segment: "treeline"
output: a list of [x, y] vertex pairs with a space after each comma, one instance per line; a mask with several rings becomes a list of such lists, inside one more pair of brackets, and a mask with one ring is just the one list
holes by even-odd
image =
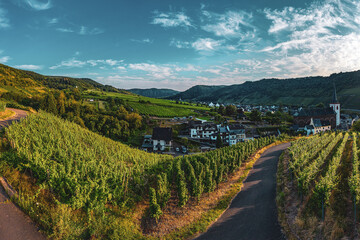
[[31, 107], [38, 111], [40, 109], [76, 123], [83, 127], [85, 127], [94, 132], [98, 133], [115, 140], [126, 141], [144, 126], [142, 117], [138, 114], [134, 112], [131, 112], [122, 105], [123, 101], [110, 98], [105, 102], [105, 109], [99, 109], [94, 105], [84, 100], [79, 89], [75, 88], [63, 91], [59, 90], [53, 90], [40, 95], [30, 97], [24, 94], [13, 92], [7, 92], [2, 94], [1, 98], [11, 102], [16, 102], [22, 105]]
[[213, 192], [220, 183], [226, 180], [229, 175], [237, 170], [241, 165], [246, 160], [259, 149], [268, 145], [275, 141], [275, 137], [265, 137], [267, 138], [256, 139], [252, 141], [241, 143], [228, 147], [221, 148], [207, 153], [176, 158], [167, 168], [164, 172], [159, 173], [156, 177], [154, 182], [150, 188], [150, 216], [157, 219], [162, 215], [162, 209], [167, 205], [172, 193], [176, 194], [175, 198], [178, 200], [178, 206], [182, 207], [186, 205], [190, 198], [199, 201], [203, 193], [208, 193]]

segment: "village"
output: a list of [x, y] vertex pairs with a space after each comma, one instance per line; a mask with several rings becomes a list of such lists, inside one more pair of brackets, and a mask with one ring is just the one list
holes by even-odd
[[[182, 155], [213, 150], [223, 146], [230, 146], [257, 138], [267, 136], [278, 136], [282, 134], [308, 136], [334, 130], [348, 130], [359, 118], [358, 114], [354, 113], [345, 113], [341, 112], [341, 105], [337, 98], [336, 89], [334, 88], [332, 99], [328, 106], [321, 105], [309, 108], [289, 106], [265, 105], [239, 105], [212, 103], [206, 104], [215, 109], [222, 115], [221, 119], [214, 117], [209, 120], [205, 120], [191, 116], [181, 118], [177, 117], [170, 119], [164, 119], [163, 124], [168, 126], [153, 127], [152, 135], [145, 135], [141, 147], [143, 151], [162, 153], [174, 155]], [[225, 111], [228, 106], [236, 107], [235, 113], [230, 117], [225, 115]]]

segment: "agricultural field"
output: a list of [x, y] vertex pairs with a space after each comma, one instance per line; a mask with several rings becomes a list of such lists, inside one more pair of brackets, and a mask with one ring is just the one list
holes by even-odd
[[353, 239], [357, 232], [359, 227], [359, 214], [357, 209], [360, 205], [360, 192], [359, 155], [359, 135], [356, 133], [340, 132], [333, 132], [306, 138], [302, 138], [292, 143], [292, 145], [284, 154], [279, 162], [277, 204], [278, 202], [280, 220], [289, 236], [304, 239], [341, 239], [342, 237]]
[[220, 183], [226, 181], [228, 176], [235, 172], [257, 150], [274, 142], [276, 138], [263, 138], [201, 154], [176, 158], [166, 155], [150, 154], [111, 140], [89, 131], [71, 122], [66, 121], [45, 112], [29, 115], [29, 117], [7, 128], [0, 145], [1, 151], [0, 172], [18, 192], [19, 196], [16, 200], [19, 206], [33, 218], [47, 235], [55, 239], [144, 239], [150, 237], [145, 230], [161, 222], [166, 208], [184, 208], [190, 202], [199, 203], [204, 196], [214, 191]]
[[141, 114], [153, 116], [164, 117], [178, 117], [185, 116], [198, 115], [198, 111], [208, 111], [212, 110], [208, 107], [202, 106], [197, 106], [196, 104], [186, 103], [182, 103], [180, 104], [175, 101], [162, 99], [158, 99], [146, 97], [126, 92], [121, 93], [113, 92], [103, 92], [96, 90], [87, 90], [82, 94], [85, 98], [97, 100], [105, 100], [109, 97], [123, 100], [125, 104], [137, 110]]

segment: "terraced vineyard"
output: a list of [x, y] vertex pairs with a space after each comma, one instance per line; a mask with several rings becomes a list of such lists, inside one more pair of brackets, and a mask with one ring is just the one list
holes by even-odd
[[[32, 115], [18, 123], [7, 128], [5, 136], [9, 144], [7, 148], [2, 139], [1, 146], [3, 151], [0, 156], [0, 174], [6, 177], [9, 181], [20, 193], [18, 204], [35, 219], [53, 239], [144, 239], [138, 217], [133, 215], [138, 204], [145, 203], [149, 205], [148, 210], [140, 213], [141, 217], [158, 220], [169, 203], [176, 203], [175, 207], [181, 208], [187, 205], [189, 201], [200, 201], [204, 194], [213, 192], [220, 183], [226, 181], [229, 175], [237, 170], [255, 151], [274, 142], [275, 138], [263, 138], [212, 151], [207, 153], [175, 158], [165, 155], [150, 154], [111, 140], [89, 131], [74, 123], [69, 122], [44, 112]], [[30, 182], [36, 181], [36, 184], [27, 184], [30, 175]]]
[[[357, 133], [339, 132], [337, 133], [333, 132], [307, 138], [303, 138], [293, 142], [287, 153], [279, 165], [278, 179], [281, 179], [278, 186], [278, 195], [282, 197], [278, 202], [280, 212], [287, 216], [287, 228], [293, 229], [293, 231], [305, 238], [318, 234], [327, 239], [329, 232], [334, 235], [338, 234], [342, 237], [347, 236], [353, 236], [356, 228], [355, 222], [348, 223], [355, 219], [359, 223], [359, 215], [355, 209], [359, 207], [360, 199], [359, 148], [359, 136]], [[314, 223], [309, 223], [315, 219], [320, 222], [325, 221], [322, 229], [314, 229]], [[298, 208], [284, 209], [295, 204]], [[342, 226], [341, 233], [334, 231]], [[296, 216], [296, 220], [289, 215]], [[350, 224], [353, 228], [348, 228]], [[292, 225], [289, 222], [293, 221]]]

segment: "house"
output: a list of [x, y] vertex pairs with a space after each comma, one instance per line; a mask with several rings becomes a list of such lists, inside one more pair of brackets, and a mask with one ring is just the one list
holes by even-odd
[[337, 98], [336, 89], [334, 85], [334, 90], [333, 97], [331, 102], [327, 108], [315, 108], [303, 109], [302, 107], [298, 113], [294, 115], [294, 124], [303, 127], [310, 125], [311, 119], [318, 119], [321, 121], [326, 121], [330, 122], [331, 128], [333, 129], [340, 126], [340, 104]]
[[152, 135], [145, 135], [144, 138], [143, 143], [141, 147], [142, 150], [147, 151], [151, 151], [153, 150], [153, 146]]
[[172, 128], [162, 128], [158, 127], [153, 129], [152, 142], [153, 140], [153, 150], [156, 151], [165, 151], [166, 148], [170, 148], [172, 145]]
[[314, 134], [316, 134], [322, 132], [329, 131], [331, 130], [331, 126], [329, 121], [322, 121], [319, 119], [312, 119], [310, 125], [313, 125], [314, 127]]
[[245, 141], [246, 137], [245, 130], [244, 126], [239, 124], [228, 125], [229, 133], [229, 145], [235, 145], [236, 143]]

